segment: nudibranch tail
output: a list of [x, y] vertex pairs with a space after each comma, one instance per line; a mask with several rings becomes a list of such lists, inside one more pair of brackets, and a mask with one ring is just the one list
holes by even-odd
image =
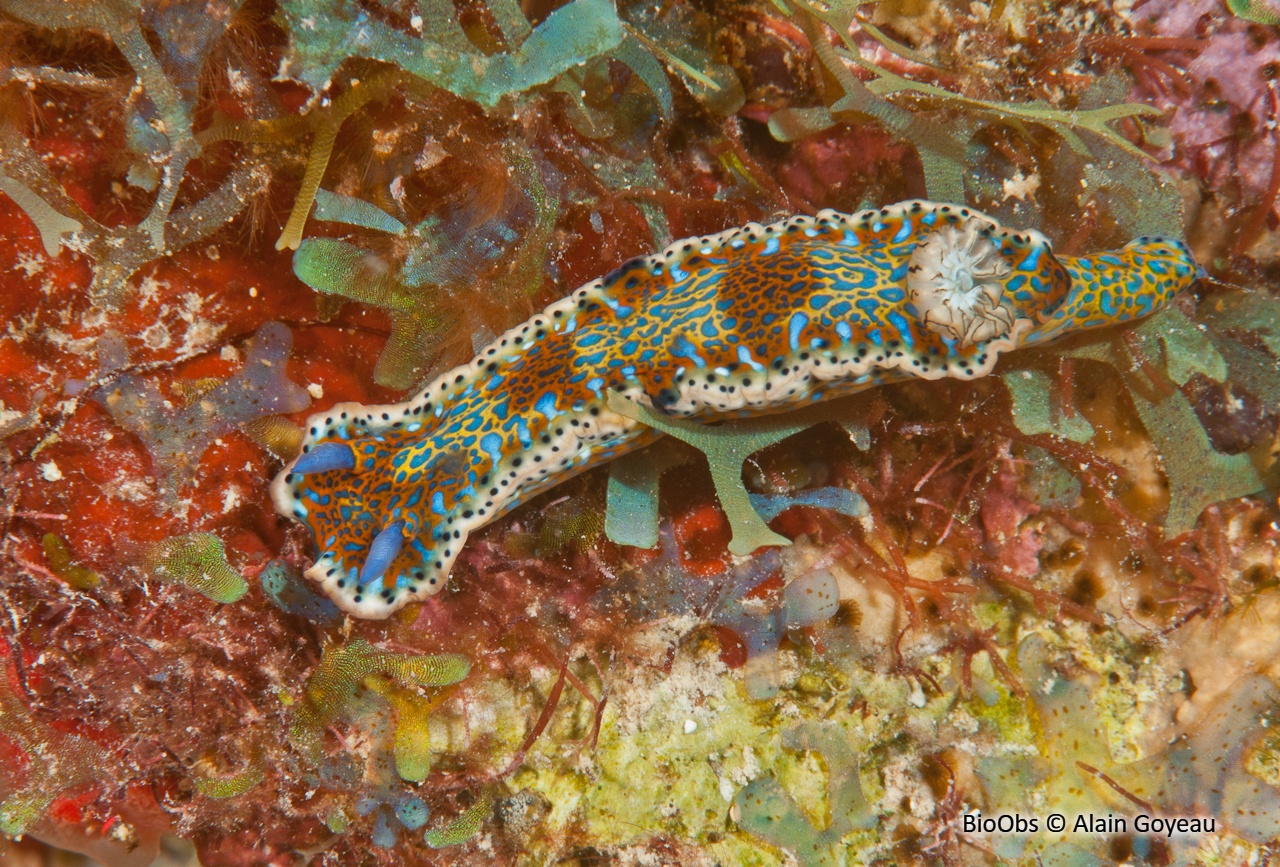
[[684, 240], [589, 283], [496, 340], [469, 363], [446, 373], [406, 403], [384, 406], [340, 405], [311, 419], [303, 453], [271, 486], [278, 510], [309, 525], [321, 553], [307, 573], [345, 610], [361, 617], [384, 617], [411, 601], [439, 593], [469, 533], [572, 475], [657, 439], [655, 430], [608, 410], [609, 390], [675, 417], [709, 419], [773, 413], [903, 379], [974, 378], [988, 374], [1005, 351], [1148, 314], [1196, 278], [1195, 264], [1182, 242], [1146, 237], [1112, 253], [1075, 259], [1055, 256], [1048, 239], [1036, 231], [1016, 232], [969, 208], [917, 200], [849, 215], [831, 211]]

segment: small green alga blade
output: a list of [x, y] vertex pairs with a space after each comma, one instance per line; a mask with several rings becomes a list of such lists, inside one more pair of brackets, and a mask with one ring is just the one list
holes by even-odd
[[652, 410], [611, 391], [608, 399], [611, 410], [690, 444], [706, 455], [717, 494], [731, 527], [732, 537], [728, 547], [733, 554], [746, 555], [759, 548], [771, 545], [788, 546], [791, 541], [772, 531], [751, 504], [749, 495], [742, 482], [743, 463], [753, 454], [806, 429], [813, 423], [808, 420], [791, 417], [745, 421], [732, 421], [713, 427], [681, 419], [663, 417]]
[[617, 544], [650, 549], [658, 544], [659, 522], [659, 482], [664, 471], [683, 462], [681, 456], [659, 445], [624, 456], [611, 464], [607, 489], [605, 532], [609, 540]]
[[1089, 441], [1095, 434], [1090, 423], [1078, 414], [1067, 417], [1058, 401], [1053, 398], [1051, 379], [1044, 372], [1032, 369], [1010, 371], [1002, 376], [1012, 398], [1012, 409], [1014, 424], [1026, 435], [1050, 434], [1081, 443]]
[[1163, 463], [1170, 487], [1170, 502], [1165, 524], [1167, 535], [1174, 536], [1193, 528], [1199, 515], [1207, 506], [1220, 501], [1250, 495], [1263, 489], [1264, 484], [1247, 455], [1223, 455], [1213, 448], [1188, 399], [1178, 390], [1153, 403], [1135, 389], [1129, 389], [1134, 405]]

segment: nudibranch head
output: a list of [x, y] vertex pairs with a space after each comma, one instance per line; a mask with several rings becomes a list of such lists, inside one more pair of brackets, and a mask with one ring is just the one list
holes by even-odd
[[480, 478], [474, 455], [467, 455], [452, 438], [458, 424], [441, 423], [430, 400], [420, 400], [386, 407], [344, 403], [311, 418], [303, 453], [272, 482], [272, 496], [279, 511], [309, 525], [320, 551], [314, 564], [304, 572], [344, 610], [359, 617], [384, 618], [414, 598], [426, 598], [442, 588], [452, 563], [465, 541], [464, 516], [471, 518], [484, 507], [470, 504]]
[[271, 486], [278, 511], [309, 526], [320, 552], [307, 574], [343, 609], [360, 617], [382, 617], [441, 590], [468, 534], [566, 478], [658, 438], [654, 430], [610, 409], [609, 391], [672, 416], [701, 419], [763, 415], [905, 379], [975, 378], [989, 374], [1005, 352], [1150, 314], [1200, 274], [1185, 243], [1145, 236], [1115, 251], [1080, 258], [1057, 255], [1041, 232], [1013, 230], [966, 206], [911, 201], [851, 215], [828, 211], [681, 241], [588, 284], [494, 341], [467, 364], [445, 373], [408, 402], [385, 406], [342, 404], [311, 418], [303, 453]]

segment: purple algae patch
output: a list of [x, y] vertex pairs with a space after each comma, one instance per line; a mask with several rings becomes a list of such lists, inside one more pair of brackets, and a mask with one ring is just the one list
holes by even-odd
[[111, 383], [97, 392], [93, 398], [105, 407], [118, 424], [141, 439], [153, 459], [161, 491], [172, 498], [193, 478], [201, 456], [218, 437], [239, 426], [267, 416], [297, 412], [311, 404], [307, 392], [287, 378], [286, 363], [293, 342], [289, 327], [275, 321], [262, 325], [248, 343], [245, 364], [237, 374], [183, 403], [166, 398], [155, 383], [127, 371], [130, 357], [123, 338], [112, 332], [101, 337], [98, 346], [100, 376]]

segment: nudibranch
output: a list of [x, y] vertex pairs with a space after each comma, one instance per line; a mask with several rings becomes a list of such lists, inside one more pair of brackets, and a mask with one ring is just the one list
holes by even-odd
[[609, 390], [668, 415], [702, 420], [774, 413], [902, 379], [986, 376], [1004, 352], [1147, 316], [1195, 280], [1200, 271], [1184, 242], [1164, 237], [1141, 237], [1118, 250], [1080, 258], [1055, 255], [1047, 238], [1037, 231], [1012, 231], [974, 209], [920, 200], [849, 215], [831, 211], [679, 241], [659, 253], [631, 260], [499, 337], [470, 362], [439, 377], [411, 400], [391, 405], [341, 404], [310, 418], [302, 454], [273, 481], [272, 495], [279, 511], [308, 525], [321, 553], [307, 572], [339, 606], [357, 617], [380, 618], [440, 591], [469, 533], [566, 478], [656, 440], [656, 431], [608, 409]]

